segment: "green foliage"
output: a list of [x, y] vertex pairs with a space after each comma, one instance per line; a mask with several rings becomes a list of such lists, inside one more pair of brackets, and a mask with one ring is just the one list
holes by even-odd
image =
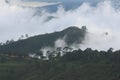
[[[120, 51], [115, 51], [113, 52], [111, 47], [108, 51], [101, 51], [93, 50], [90, 48], [85, 49], [87, 50], [82, 51], [81, 49], [72, 51], [73, 52], [66, 52], [66, 54], [62, 56], [57, 56], [53, 58], [55, 59], [44, 60], [40, 59], [40, 60], [35, 58], [31, 59], [27, 58], [22, 58], [21, 61], [10, 59], [3, 63], [4, 62], [0, 62], [0, 80], [119, 80], [120, 78], [120, 57]], [[38, 55], [42, 55], [42, 52], [38, 52], [37, 56]], [[2, 55], [0, 58], [4, 56], [6, 55]], [[57, 50], [59, 50], [58, 48]]]
[[[78, 49], [79, 50], [74, 50], [71, 48], [69, 46], [70, 45], [74, 43], [82, 43], [82, 42], [84, 39], [85, 35], [87, 32], [86, 26], [84, 26], [80, 29], [76, 27], [71, 27], [59, 32], [55, 32], [55, 33], [41, 35], [30, 37], [24, 40], [20, 39], [20, 40], [15, 42], [13, 41], [7, 41], [6, 44], [2, 45], [1, 43], [0, 48], [0, 80], [120, 80], [120, 50], [116, 51], [112, 51], [114, 50], [111, 48], [107, 51], [103, 51], [93, 50], [90, 48], [88, 48], [84, 50]], [[55, 50], [47, 52], [47, 57], [49, 58], [48, 60], [44, 60], [45, 58], [45, 56], [43, 56], [43, 52], [39, 51], [42, 47], [51, 46], [49, 47], [54, 47], [54, 43], [57, 39], [65, 37], [65, 40], [69, 47], [62, 48], [60, 47]], [[36, 54], [36, 56], [40, 56], [42, 58], [40, 59], [35, 58], [31, 58], [26, 54], [30, 53], [33, 53], [34, 51]], [[28, 37], [28, 35], [25, 36]], [[4, 53], [9, 53], [7, 54]], [[60, 55], [62, 54], [63, 56]]]
[[0, 53], [6, 53], [10, 54], [11, 53], [22, 54], [29, 53], [33, 53], [41, 49], [41, 48], [48, 47], [54, 47], [54, 44], [57, 39], [64, 38], [65, 36], [65, 40], [68, 45], [70, 45], [74, 43], [80, 43], [84, 40], [85, 34], [86, 32], [82, 29], [76, 28], [78, 27], [72, 26], [74, 27], [70, 27], [64, 30], [59, 32], [55, 32], [53, 33], [40, 35], [27, 38], [28, 39], [21, 39], [15, 42], [13, 40], [12, 42], [8, 41], [4, 45], [0, 46]]

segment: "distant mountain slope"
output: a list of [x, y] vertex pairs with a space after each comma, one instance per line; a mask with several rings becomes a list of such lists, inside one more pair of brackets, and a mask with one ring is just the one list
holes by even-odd
[[59, 39], [64, 38], [64, 39], [68, 46], [74, 43], [81, 43], [84, 39], [86, 31], [86, 27], [84, 26], [83, 25], [82, 29], [80, 29], [76, 27], [72, 26], [74, 27], [70, 27], [62, 31], [52, 33], [48, 34], [39, 35], [31, 37], [30, 37], [27, 39], [21, 40], [7, 44], [0, 46], [0, 53], [15, 53], [19, 54], [20, 52], [20, 54], [25, 53], [32, 53], [39, 50], [44, 47], [54, 47], [55, 41]]

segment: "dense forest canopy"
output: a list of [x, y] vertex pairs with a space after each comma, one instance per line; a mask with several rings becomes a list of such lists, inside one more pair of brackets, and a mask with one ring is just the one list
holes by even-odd
[[[82, 80], [119, 80], [120, 78], [120, 63], [119, 65], [120, 59], [120, 50], [116, 51], [112, 51], [114, 50], [111, 48], [107, 51], [103, 51], [93, 50], [91, 48], [87, 48], [86, 50], [77, 49], [79, 50], [74, 50], [71, 52], [70, 53], [67, 49], [71, 49], [67, 47], [65, 52], [64, 50], [64, 55], [61, 56], [60, 53], [61, 52], [59, 49], [53, 52], [48, 52], [48, 54], [49, 60], [44, 60], [45, 56], [44, 58], [41, 52], [37, 52], [37, 56], [41, 56], [41, 58], [39, 59], [35, 57], [33, 58], [31, 58], [27, 55], [17, 55], [11, 54], [7, 55], [3, 54], [0, 54], [0, 79], [5, 80], [44, 80]], [[56, 56], [53, 55], [56, 54]]]

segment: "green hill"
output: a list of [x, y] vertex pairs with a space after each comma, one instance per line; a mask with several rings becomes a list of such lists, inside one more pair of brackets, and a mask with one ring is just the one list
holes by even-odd
[[5, 44], [1, 46], [0, 47], [0, 53], [4, 54], [7, 53], [14, 53], [21, 54], [28, 53], [32, 53], [39, 50], [44, 47], [54, 47], [55, 41], [62, 38], [65, 38], [65, 42], [66, 42], [68, 46], [74, 43], [81, 43], [84, 39], [86, 32], [86, 27], [84, 26], [80, 29], [77, 27], [73, 26], [71, 27], [70, 27], [62, 31], [52, 33], [40, 35], [35, 36], [27, 38], [28, 39], [21, 40], [7, 44]]

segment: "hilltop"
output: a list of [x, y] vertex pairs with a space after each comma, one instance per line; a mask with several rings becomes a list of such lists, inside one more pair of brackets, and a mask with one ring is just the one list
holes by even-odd
[[55, 45], [55, 41], [59, 39], [64, 39], [67, 45], [69, 46], [73, 44], [74, 43], [82, 43], [83, 39], [84, 40], [86, 32], [86, 28], [84, 25], [80, 30], [80, 28], [73, 26], [70, 27], [65, 29], [61, 31], [50, 33], [39, 35], [27, 38], [27, 39], [20, 40], [7, 44], [5, 44], [0, 46], [0, 53], [13, 53], [22, 54], [27, 53], [25, 54], [32, 53], [41, 49], [45, 47], [54, 47]]

